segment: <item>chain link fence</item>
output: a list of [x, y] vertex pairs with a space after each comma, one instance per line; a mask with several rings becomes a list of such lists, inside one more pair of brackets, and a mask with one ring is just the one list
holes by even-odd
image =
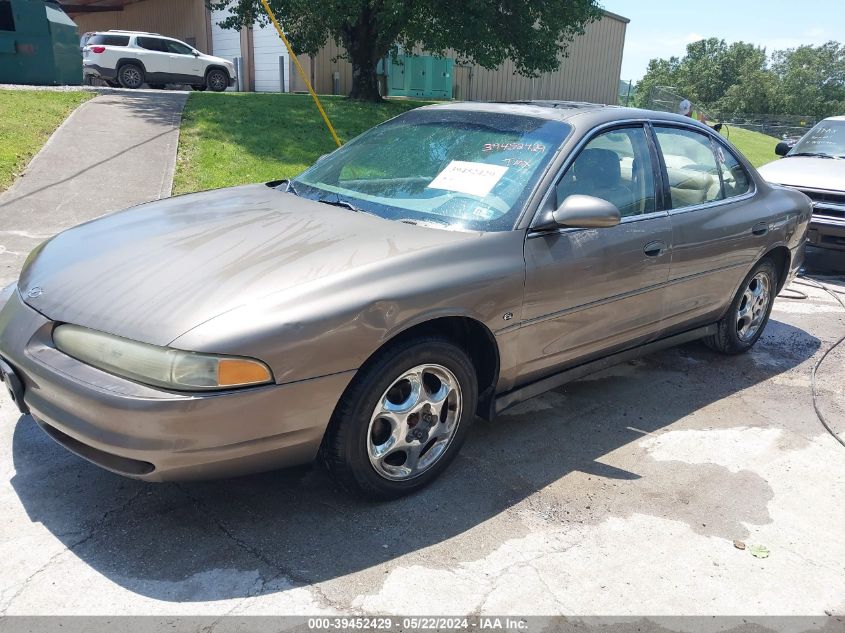
[[[817, 118], [808, 116], [743, 113], [729, 113], [712, 110], [703, 107], [699, 104], [693, 103], [693, 116], [698, 119], [700, 115], [709, 122], [722, 122], [728, 125], [762, 133], [775, 138], [786, 140], [796, 140], [802, 136], [818, 122]], [[671, 87], [656, 86], [651, 88], [642, 105], [647, 109], [678, 113], [681, 102], [686, 99]]]

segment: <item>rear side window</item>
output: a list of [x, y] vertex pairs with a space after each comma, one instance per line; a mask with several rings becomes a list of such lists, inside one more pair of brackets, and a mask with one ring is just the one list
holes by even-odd
[[717, 201], [723, 198], [720, 173], [709, 137], [694, 131], [685, 129], [655, 126], [654, 130], [666, 165], [671, 197], [671, 209], [677, 209]]
[[0, 0], [0, 31], [15, 31], [15, 25], [10, 0]]
[[165, 40], [159, 38], [149, 37], [138, 37], [137, 40], [138, 46], [147, 50], [161, 52], [168, 52], [167, 44]]
[[751, 188], [751, 182], [750, 177], [738, 160], [731, 152], [720, 145], [716, 143], [716, 156], [721, 172], [724, 190], [724, 197], [729, 198], [742, 195], [748, 192]]
[[95, 34], [87, 40], [86, 45], [97, 45], [120, 46], [124, 47], [129, 45], [129, 36], [122, 35], [100, 34]]

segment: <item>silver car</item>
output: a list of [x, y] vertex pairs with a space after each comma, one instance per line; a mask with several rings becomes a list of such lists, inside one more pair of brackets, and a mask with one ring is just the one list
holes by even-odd
[[803, 193], [769, 186], [738, 152], [708, 127], [677, 115], [586, 104], [541, 102], [518, 104], [463, 103], [419, 108], [376, 127], [320, 160], [295, 179], [200, 193], [146, 204], [75, 227], [43, 243], [28, 257], [17, 285], [6, 289], [0, 319], [0, 369], [13, 398], [52, 438], [77, 454], [116, 473], [147, 480], [219, 477], [310, 462], [318, 456], [344, 486], [370, 496], [389, 499], [415, 490], [437, 477], [453, 461], [475, 416], [491, 419], [503, 408], [616, 362], [663, 347], [701, 338], [716, 350], [733, 355], [754, 346], [767, 323], [774, 297], [800, 266], [812, 207]]
[[826, 118], [816, 125], [793, 146], [783, 143], [778, 144], [775, 151], [784, 158], [760, 167], [760, 173], [768, 182], [796, 188], [810, 197], [814, 205], [814, 211], [808, 234], [809, 244], [820, 247], [845, 251], [845, 116]]

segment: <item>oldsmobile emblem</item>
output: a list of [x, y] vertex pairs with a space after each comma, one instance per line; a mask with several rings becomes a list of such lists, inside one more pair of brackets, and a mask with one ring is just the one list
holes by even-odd
[[38, 286], [33, 286], [27, 293], [27, 297], [33, 299], [41, 296], [44, 292], [42, 287]]

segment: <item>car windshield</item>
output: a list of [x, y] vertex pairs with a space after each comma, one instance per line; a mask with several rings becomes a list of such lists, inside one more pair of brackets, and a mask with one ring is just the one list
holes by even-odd
[[806, 134], [792, 149], [788, 155], [818, 155], [838, 157], [845, 157], [845, 120], [824, 120], [819, 123]]
[[571, 129], [568, 124], [531, 117], [492, 112], [422, 109], [409, 112], [368, 131], [319, 161], [293, 181], [294, 190], [300, 195], [330, 203], [347, 205], [388, 219], [461, 230], [488, 231], [511, 230], [532, 189]]

